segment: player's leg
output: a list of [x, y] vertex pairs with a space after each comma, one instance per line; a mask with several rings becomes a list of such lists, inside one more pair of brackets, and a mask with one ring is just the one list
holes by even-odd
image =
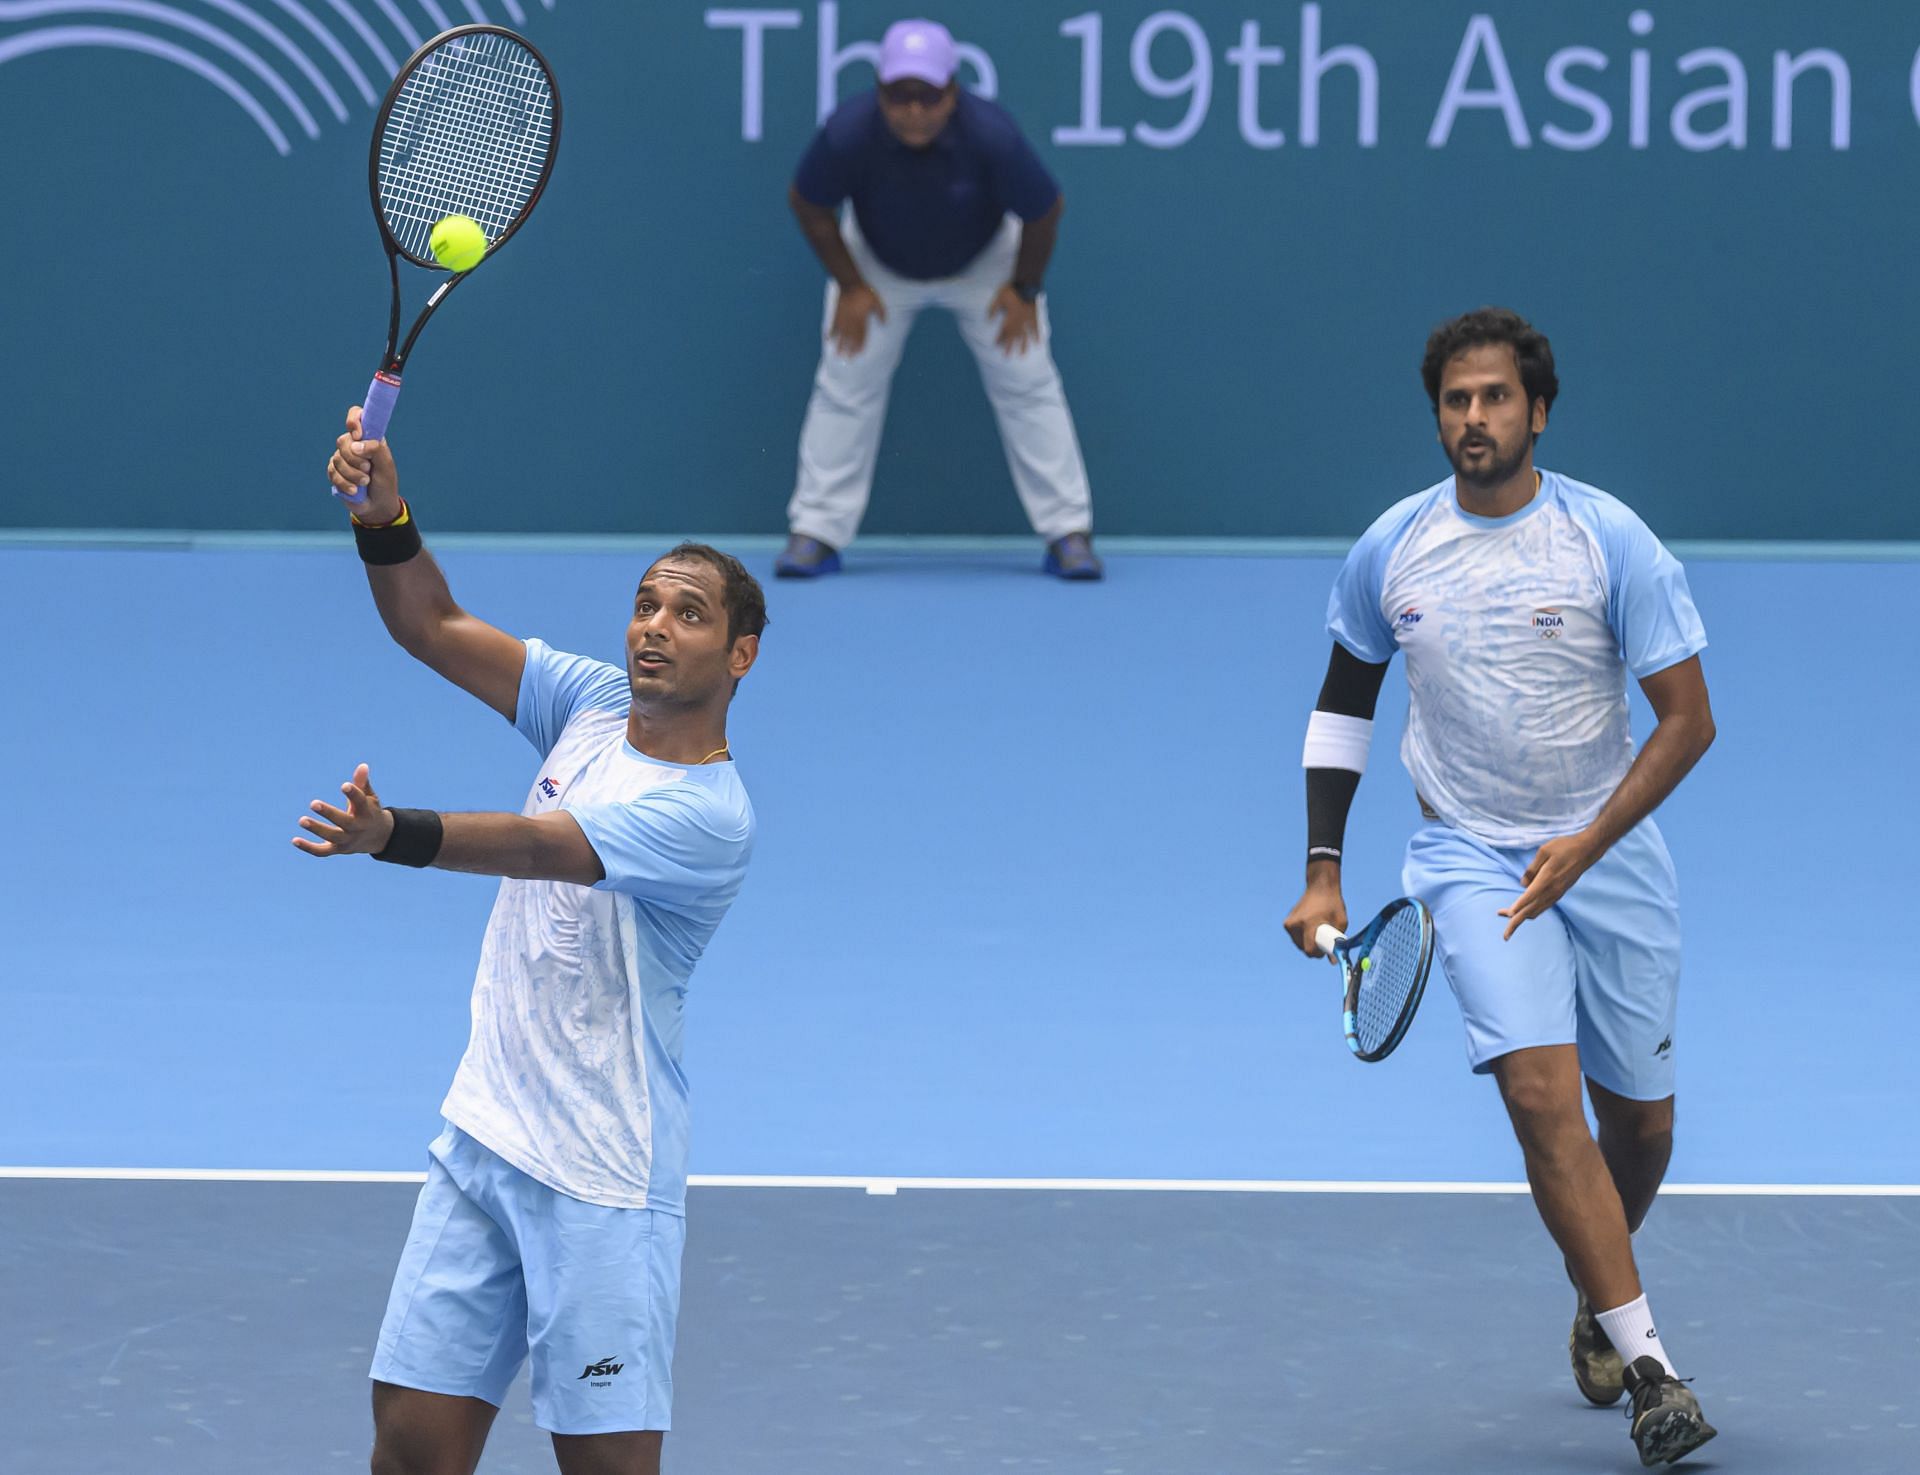
[[526, 1354], [526, 1302], [517, 1253], [498, 1225], [469, 1192], [470, 1141], [450, 1127], [437, 1141], [393, 1284], [371, 1367], [375, 1437], [371, 1468], [375, 1475], [470, 1475], [478, 1461], [497, 1408]]
[[[1556, 1187], [1571, 1171], [1579, 1183], [1578, 1162], [1596, 1151], [1580, 1113], [1578, 1068], [1565, 1069], [1578, 1036], [1576, 955], [1564, 922], [1555, 912], [1528, 922], [1507, 941], [1498, 911], [1518, 893], [1525, 860], [1438, 824], [1417, 832], [1409, 844], [1402, 881], [1408, 893], [1423, 899], [1434, 913], [1439, 959], [1462, 1009], [1470, 1065], [1484, 1074], [1503, 1061], [1513, 1089], [1501, 1083], [1532, 1173], [1545, 1183], [1546, 1193], [1535, 1201], [1555, 1219], [1565, 1193]], [[1610, 1396], [1590, 1394], [1599, 1403], [1620, 1397], [1617, 1365]], [[1557, 1086], [1547, 1067], [1557, 1062], [1563, 1067]]]
[[796, 485], [787, 510], [791, 535], [817, 541], [832, 550], [844, 549], [856, 534], [869, 499], [891, 384], [925, 292], [921, 285], [892, 274], [873, 257], [848, 216], [842, 229], [856, 264], [884, 301], [887, 317], [868, 317], [864, 347], [851, 357], [842, 353], [829, 336], [839, 298], [838, 284], [829, 281], [825, 295], [821, 355], [800, 439]]
[[1656, 826], [1649, 820], [1621, 839], [1558, 903], [1575, 949], [1578, 986], [1579, 1043], [1602, 1150], [1620, 1192], [1630, 1227], [1637, 1229], [1651, 1205], [1671, 1159], [1674, 1112], [1675, 1038], [1681, 943], [1677, 888], [1672, 862]]
[[1621, 1200], [1585, 1118], [1579, 1053], [1574, 1044], [1516, 1050], [1493, 1061], [1493, 1069], [1525, 1160], [1528, 1179], [1538, 1211], [1589, 1300], [1598, 1307], [1620, 1306], [1640, 1298], [1641, 1290]]
[[526, 1271], [531, 1389], [535, 1422], [553, 1436], [556, 1456], [565, 1475], [635, 1475], [658, 1470], [663, 1434], [671, 1427], [672, 1361], [677, 1324], [685, 1219], [667, 1212], [590, 1204], [552, 1190], [504, 1165], [500, 1192]]
[[1674, 1097], [1642, 1102], [1616, 1094], [1589, 1076], [1586, 1086], [1597, 1122], [1599, 1146], [1620, 1196], [1630, 1232], [1639, 1230], [1656, 1196], [1670, 1162], [1673, 1143]]
[[449, 1396], [377, 1381], [372, 1384], [375, 1442], [370, 1466], [372, 1475], [471, 1475], [477, 1466], [498, 1407], [480, 1398]]
[[[1677, 890], [1672, 864], [1657, 828], [1649, 821], [1636, 828], [1583, 876], [1555, 908], [1564, 916], [1576, 952], [1580, 1053], [1612, 1178], [1619, 1186], [1625, 1222], [1636, 1228], [1654, 1199], [1671, 1153], [1680, 936]], [[1611, 1305], [1591, 1295], [1594, 1318], [1625, 1362], [1621, 1381], [1632, 1397], [1632, 1430], [1644, 1464], [1669, 1462], [1715, 1437], [1694, 1394], [1678, 1380], [1643, 1295], [1631, 1303]]]
[[[1586, 1087], [1598, 1126], [1598, 1143], [1620, 1198], [1630, 1234], [1638, 1231], [1652, 1204], [1671, 1158], [1674, 1097], [1640, 1102], [1614, 1093], [1588, 1075]], [[1578, 1389], [1589, 1401], [1604, 1407], [1616, 1403], [1625, 1392], [1625, 1365], [1584, 1293], [1580, 1292], [1568, 1341], [1569, 1355]], [[1567, 1272], [1578, 1293], [1580, 1285], [1569, 1262]]]
[[1525, 1160], [1537, 1207], [1580, 1284], [1596, 1299], [1624, 1291], [1626, 1301], [1639, 1295], [1621, 1203], [1584, 1116], [1577, 1010], [1578, 958], [1569, 929], [1557, 910], [1530, 920], [1507, 938], [1499, 910], [1519, 894], [1530, 852], [1498, 849], [1446, 826], [1430, 825], [1413, 835], [1402, 878], [1409, 894], [1426, 901], [1435, 918], [1436, 946], [1467, 1025], [1469, 1058], [1476, 1071], [1494, 1073]]
[[[1635, 1101], [1612, 1092], [1589, 1076], [1585, 1085], [1598, 1123], [1598, 1143], [1620, 1198], [1630, 1234], [1639, 1230], [1664, 1177], [1672, 1150], [1673, 1097], [1652, 1101]], [[1584, 1293], [1579, 1293], [1568, 1341], [1569, 1355], [1578, 1389], [1591, 1402], [1604, 1407], [1617, 1402], [1625, 1391], [1625, 1366]], [[1579, 1292], [1579, 1283], [1569, 1262], [1567, 1274]]]
[[1039, 338], [1022, 352], [1006, 353], [997, 342], [1000, 320], [987, 314], [995, 295], [1012, 275], [1020, 233], [1018, 224], [1012, 218], [962, 275], [943, 285], [940, 301], [952, 310], [964, 340], [972, 352], [997, 421], [1012, 479], [1033, 528], [1050, 546], [1067, 536], [1092, 534], [1091, 494], [1083, 458], [1059, 371], [1050, 352], [1050, 318], [1044, 297], [1038, 305]]
[[552, 1439], [561, 1475], [659, 1475], [663, 1437], [660, 1431], [631, 1431], [597, 1435], [575, 1436], [555, 1434]]

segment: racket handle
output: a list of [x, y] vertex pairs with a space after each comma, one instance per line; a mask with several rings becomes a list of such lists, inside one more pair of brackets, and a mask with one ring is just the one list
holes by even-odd
[[1343, 934], [1329, 924], [1323, 924], [1316, 929], [1314, 936], [1315, 944], [1322, 952], [1331, 958], [1337, 945], [1345, 940]]
[[[401, 386], [400, 378], [382, 371], [375, 375], [369, 386], [362, 409], [362, 425], [359, 438], [364, 441], [384, 440]], [[335, 497], [350, 506], [357, 507], [365, 504], [367, 493], [363, 488], [350, 494], [337, 488], [329, 488]]]

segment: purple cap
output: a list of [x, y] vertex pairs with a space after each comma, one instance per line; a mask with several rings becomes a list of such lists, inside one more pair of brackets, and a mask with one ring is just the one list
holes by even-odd
[[878, 75], [882, 84], [913, 77], [942, 88], [952, 81], [958, 62], [956, 46], [949, 31], [938, 23], [920, 19], [898, 21], [886, 31], [882, 41]]

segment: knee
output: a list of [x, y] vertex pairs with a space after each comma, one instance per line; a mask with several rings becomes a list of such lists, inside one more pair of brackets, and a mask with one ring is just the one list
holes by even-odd
[[[998, 409], [1017, 411], [1042, 407], [1050, 408], [1064, 400], [1050, 362], [1004, 366], [985, 381], [989, 399]], [[1042, 351], [1034, 348], [1029, 354], [1037, 354]]]
[[1610, 1146], [1618, 1145], [1644, 1155], [1670, 1151], [1673, 1139], [1674, 1117], [1672, 1097], [1662, 1101], [1626, 1103], [1602, 1113], [1598, 1112], [1602, 1139]]
[[471, 1475], [473, 1462], [464, 1459], [463, 1454], [435, 1448], [431, 1440], [397, 1438], [377, 1432], [370, 1462], [370, 1475]]
[[1586, 1122], [1577, 1093], [1569, 1093], [1560, 1082], [1545, 1074], [1520, 1071], [1504, 1077], [1501, 1082], [1502, 1095], [1517, 1132], [1524, 1142], [1544, 1145], [1575, 1135], [1588, 1137]]
[[814, 393], [816, 406], [833, 413], [867, 415], [883, 405], [890, 385], [890, 376], [876, 380], [847, 373], [837, 365], [831, 365], [824, 360], [815, 380]]
[[376, 1440], [370, 1462], [370, 1475], [431, 1475], [427, 1467], [417, 1463], [395, 1449]]

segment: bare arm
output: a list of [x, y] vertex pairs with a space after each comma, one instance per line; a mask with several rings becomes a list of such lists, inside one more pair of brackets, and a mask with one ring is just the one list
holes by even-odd
[[817, 205], [806, 199], [790, 184], [789, 203], [803, 234], [827, 271], [844, 291], [864, 285], [864, 280], [850, 253], [840, 229], [837, 211], [831, 207]]
[[1587, 829], [1601, 854], [1663, 803], [1716, 739], [1716, 729], [1700, 659], [1696, 655], [1645, 678], [1640, 684], [1656, 715], [1657, 725], [1616, 790]]
[[1057, 241], [1059, 224], [1064, 208], [1064, 194], [1057, 196], [1053, 205], [1045, 215], [1023, 223], [1012, 279], [1015, 284], [1038, 286], [1042, 282]]
[[596, 852], [573, 816], [561, 810], [531, 818], [507, 813], [451, 813], [442, 815], [444, 839], [433, 866], [441, 869], [523, 879], [546, 879], [590, 886], [604, 879], [605, 871]]
[[[520, 640], [468, 614], [453, 600], [443, 572], [424, 548], [403, 562], [365, 567], [377, 609], [394, 640], [411, 655], [513, 721], [526, 650]], [[348, 432], [338, 438], [328, 469], [332, 482], [343, 490], [365, 490], [366, 502], [355, 514], [356, 521], [371, 528], [393, 523], [407, 511], [398, 491], [397, 468], [386, 443], [359, 441], [360, 411], [357, 406], [347, 413]]]
[[1526, 890], [1498, 915], [1510, 918], [1507, 937], [1525, 921], [1549, 910], [1608, 849], [1664, 802], [1712, 743], [1716, 734], [1706, 683], [1698, 655], [1644, 678], [1640, 684], [1655, 712], [1657, 725], [1626, 774], [1595, 819], [1579, 833], [1549, 841], [1541, 847], [1523, 875]]
[[[453, 813], [433, 815], [404, 810], [411, 823], [436, 822], [441, 830], [438, 848], [429, 863], [436, 868], [521, 879], [552, 880], [590, 886], [605, 878], [604, 866], [574, 816], [561, 810], [533, 817], [504, 813]], [[293, 845], [318, 857], [379, 853], [393, 840], [397, 813], [383, 806], [371, 786], [368, 766], [362, 763], [341, 787], [345, 808], [316, 800], [299, 822], [308, 835], [294, 838]]]

